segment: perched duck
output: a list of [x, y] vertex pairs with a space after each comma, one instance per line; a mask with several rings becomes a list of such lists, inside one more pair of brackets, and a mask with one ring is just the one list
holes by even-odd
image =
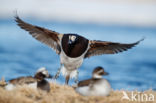
[[92, 74], [92, 78], [87, 80], [80, 81], [77, 85], [75, 89], [79, 94], [86, 96], [108, 96], [110, 94], [111, 90], [111, 86], [107, 80], [102, 78], [103, 75], [108, 75], [108, 73], [104, 71], [105, 70], [101, 67], [96, 67], [93, 72]]
[[50, 90], [50, 85], [48, 81], [44, 79], [47, 78], [52, 78], [52, 77], [44, 67], [41, 68], [39, 68], [36, 73], [34, 77], [30, 76], [16, 78], [9, 81], [8, 85], [4, 88], [6, 88], [6, 90], [11, 90], [15, 88], [16, 88], [16, 86], [28, 85], [29, 87], [36, 88], [47, 91], [48, 93]]
[[42, 89], [40, 90], [44, 90], [48, 92], [50, 91], [50, 83], [46, 80], [44, 79], [47, 78], [52, 78], [52, 77], [45, 68], [40, 68], [37, 72], [35, 76], [34, 77], [36, 80], [37, 78], [37, 88]]
[[78, 73], [77, 69], [82, 65], [84, 58], [88, 58], [92, 56], [106, 54], [113, 54], [125, 51], [133, 47], [143, 40], [143, 39], [140, 40], [134, 43], [127, 44], [123, 44], [119, 43], [111, 42], [96, 40], [90, 40], [84, 37], [77, 34], [67, 33], [68, 34], [63, 34], [41, 27], [30, 24], [25, 22], [19, 18], [20, 17], [16, 15], [15, 17], [15, 21], [16, 21], [18, 26], [27, 31], [36, 39], [52, 48], [56, 51], [56, 53], [60, 55], [60, 62], [61, 66], [58, 70], [55, 76], [57, 79], [61, 71], [64, 77], [65, 76], [66, 81], [65, 82], [67, 85], [70, 78], [75, 78], [75, 81], [78, 82]]

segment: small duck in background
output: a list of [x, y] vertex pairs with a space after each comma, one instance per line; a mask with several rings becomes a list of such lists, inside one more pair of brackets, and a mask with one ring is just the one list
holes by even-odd
[[18, 86], [27, 85], [30, 87], [35, 88], [36, 90], [36, 88], [49, 92], [50, 90], [50, 83], [46, 80], [44, 79], [47, 78], [52, 78], [52, 77], [48, 72], [45, 67], [41, 67], [43, 68], [39, 68], [35, 74], [35, 75], [33, 78], [32, 76], [20, 77], [13, 79], [9, 81], [8, 85], [5, 86], [5, 89], [8, 90], [12, 90]]
[[77, 92], [82, 95], [85, 96], [108, 96], [110, 93], [112, 89], [110, 84], [107, 80], [102, 78], [103, 74], [104, 76], [109, 74], [103, 70], [105, 69], [103, 69], [103, 68], [99, 66], [100, 67], [96, 67], [92, 73], [92, 78], [87, 80], [80, 81], [75, 88], [76, 92]]
[[42, 89], [40, 90], [44, 90], [48, 92], [50, 91], [50, 83], [44, 78], [51, 78], [52, 80], [52, 77], [45, 68], [40, 68], [37, 72], [35, 76], [33, 77], [37, 79], [37, 88]]

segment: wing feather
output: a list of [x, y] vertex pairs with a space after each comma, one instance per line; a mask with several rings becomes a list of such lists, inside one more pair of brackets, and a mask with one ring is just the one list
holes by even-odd
[[64, 34], [60, 34], [54, 31], [49, 30], [42, 27], [37, 26], [33, 25], [30, 24], [25, 22], [22, 20], [17, 16], [15, 16], [15, 21], [16, 21], [18, 26], [25, 30], [29, 32], [32, 36], [33, 37], [43, 43], [49, 46], [55, 50], [58, 55], [61, 51], [60, 45], [60, 41], [63, 35]]
[[128, 44], [115, 43], [111, 42], [101, 41], [95, 41], [97, 40], [90, 41], [90, 47], [88, 51], [85, 56], [85, 58], [92, 56], [106, 54], [113, 54], [121, 52], [126, 51], [131, 48], [138, 44], [140, 44], [138, 43], [144, 40], [144, 38], [134, 43]]
[[89, 85], [92, 81], [92, 79], [87, 79], [89, 80], [84, 80], [79, 82], [78, 85], [79, 87], [88, 86], [89, 86]]

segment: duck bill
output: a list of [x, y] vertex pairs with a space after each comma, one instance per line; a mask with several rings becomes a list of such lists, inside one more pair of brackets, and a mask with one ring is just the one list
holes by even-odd
[[72, 44], [72, 40], [69, 40], [68, 43], [69, 44], [71, 45]]
[[109, 73], [108, 72], [104, 72], [103, 75], [109, 75]]

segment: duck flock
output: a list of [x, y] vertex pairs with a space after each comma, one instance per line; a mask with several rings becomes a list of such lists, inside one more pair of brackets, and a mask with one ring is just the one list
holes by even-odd
[[142, 41], [145, 39], [142, 39], [134, 43], [127, 44], [111, 42], [104, 41], [98, 40], [89, 40], [86, 38], [77, 34], [67, 33], [69, 34], [63, 34], [41, 27], [30, 24], [25, 22], [16, 15], [15, 18], [15, 22], [16, 21], [18, 26], [23, 29], [27, 31], [37, 40], [47, 45], [55, 50], [55, 51], [59, 56], [60, 54], [60, 67], [57, 71], [57, 73], [53, 76], [51, 76], [48, 72], [45, 67], [39, 68], [36, 72], [34, 76], [19, 77], [14, 79], [9, 80], [7, 84], [4, 88], [7, 90], [14, 90], [12, 89], [19, 87], [17, 86], [27, 85], [33, 88], [39, 89], [48, 92], [50, 91], [50, 82], [45, 78], [57, 79], [59, 76], [61, 72], [64, 77], [65, 77], [65, 85], [68, 85], [70, 78], [75, 78], [75, 82], [77, 84], [73, 86], [74, 90], [78, 93], [84, 96], [108, 96], [110, 93], [112, 89], [110, 84], [107, 80], [102, 77], [109, 74], [103, 69], [105, 68], [98, 66], [93, 70], [92, 74], [92, 78], [80, 81], [78, 81], [78, 69], [82, 64], [84, 59], [87, 58], [98, 55], [107, 54], [114, 54], [125, 51], [131, 48], [140, 43], [140, 41]]

